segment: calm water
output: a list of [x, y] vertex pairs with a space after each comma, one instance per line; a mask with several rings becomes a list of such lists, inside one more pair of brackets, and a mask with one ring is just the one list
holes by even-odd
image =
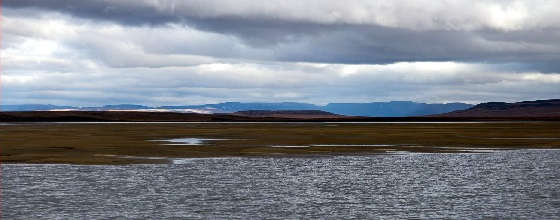
[[145, 218], [168, 218], [172, 217], [195, 218], [274, 218], [278, 219], [323, 218], [331, 219], [350, 218], [434, 218], [441, 217], [464, 218], [506, 217], [540, 219], [551, 219], [560, 217], [560, 150], [516, 150], [479, 154], [413, 154], [409, 153], [388, 155], [276, 158], [233, 158], [176, 160], [175, 164], [163, 165], [101, 166], [45, 165], [2, 165], [2, 218], [7, 219]]

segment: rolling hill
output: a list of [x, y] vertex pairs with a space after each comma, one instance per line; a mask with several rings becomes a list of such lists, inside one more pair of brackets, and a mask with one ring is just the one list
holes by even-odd
[[524, 117], [528, 118], [535, 117], [560, 117], [560, 99], [552, 99], [548, 100], [525, 101], [513, 103], [497, 102], [491, 102], [479, 104], [469, 109], [455, 111], [443, 114], [434, 115], [434, 116], [447, 117], [519, 117]]

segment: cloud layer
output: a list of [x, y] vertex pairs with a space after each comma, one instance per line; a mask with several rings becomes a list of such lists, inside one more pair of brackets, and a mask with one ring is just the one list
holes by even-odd
[[560, 7], [558, 1], [350, 1], [212, 1], [131, 1], [5, 0], [2, 18], [3, 104], [42, 103], [88, 105], [117, 103], [162, 104], [190, 104], [226, 101], [304, 101], [316, 103], [355, 101], [409, 100], [431, 102], [463, 101], [472, 103], [498, 100], [513, 101], [544, 98], [556, 98], [560, 93], [560, 15], [553, 10]]

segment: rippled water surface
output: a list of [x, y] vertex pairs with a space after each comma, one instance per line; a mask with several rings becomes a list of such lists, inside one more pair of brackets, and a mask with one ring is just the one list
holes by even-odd
[[254, 157], [199, 159], [184, 159], [168, 165], [91, 166], [55, 165], [2, 165], [2, 215], [3, 219], [152, 218], [180, 217], [187, 218], [274, 218], [278, 219], [321, 218], [373, 218], [380, 217], [403, 218], [434, 218], [438, 217], [459, 218], [511, 217], [516, 218], [551, 219], [560, 217], [560, 150], [511, 150], [480, 154], [415, 154], [409, 153], [384, 155], [316, 157]]

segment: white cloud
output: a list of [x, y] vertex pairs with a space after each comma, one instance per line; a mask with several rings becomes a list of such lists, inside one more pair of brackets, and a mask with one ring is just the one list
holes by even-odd
[[[440, 63], [405, 62], [385, 65], [359, 65], [292, 63], [267, 62], [261, 63], [229, 63], [225, 62], [182, 67], [142, 68], [119, 68], [105, 67], [97, 74], [82, 74], [78, 72], [61, 74], [47, 73], [24, 75], [15, 75], [9, 74], [4, 77], [4, 88], [7, 102], [27, 102], [41, 96], [46, 100], [55, 100], [63, 97], [67, 104], [78, 103], [82, 105], [90, 105], [112, 103], [135, 103], [153, 105], [165, 105], [203, 103], [223, 101], [301, 101], [319, 103], [342, 101], [372, 101], [409, 100], [429, 102], [439, 102], [456, 101], [477, 102], [489, 100], [508, 100], [545, 98], [551, 94], [560, 94], [560, 73], [546, 74], [531, 72], [519, 72], [495, 71], [496, 67], [491, 65], [446, 62]], [[352, 69], [353, 73], [349, 75], [342, 74], [346, 69]], [[446, 67], [441, 70], [433, 69], [439, 65]]]
[[[226, 31], [178, 23], [159, 25], [123, 25], [116, 22], [99, 22], [86, 18], [51, 12], [31, 17], [13, 15], [14, 11], [3, 16], [2, 87], [3, 104], [41, 103], [80, 105], [95, 105], [125, 103], [156, 105], [198, 104], [225, 101], [297, 101], [318, 103], [405, 100], [432, 102], [464, 101], [469, 102], [496, 101], [513, 101], [552, 98], [560, 94], [560, 70], [556, 69], [545, 73], [526, 67], [531, 64], [531, 59], [556, 60], [560, 50], [557, 38], [560, 34], [557, 15], [551, 12], [559, 4], [555, 1], [541, 1], [534, 3], [526, 1], [345, 1], [253, 1], [203, 1], [144, 1], [162, 12], [175, 13], [203, 18], [225, 18], [229, 17], [259, 20], [293, 21], [333, 25], [304, 36], [294, 32], [285, 33], [288, 40], [262, 45], [250, 44], [251, 34], [261, 34], [268, 29], [250, 27], [249, 35], [243, 37]], [[397, 29], [355, 29], [352, 25], [364, 25], [394, 27]], [[364, 57], [376, 62], [344, 62], [346, 55], [360, 61]], [[515, 31], [547, 28], [553, 31], [522, 32]], [[486, 63], [486, 59], [507, 61]], [[127, 1], [118, 1], [117, 5], [127, 5]], [[468, 61], [454, 60], [463, 56]], [[490, 32], [486, 35], [471, 31]]]
[[[267, 56], [266, 52], [256, 49], [249, 48], [240, 43], [235, 37], [199, 31], [185, 26], [173, 25], [157, 27], [126, 27], [109, 23], [89, 23], [83, 20], [56, 14], [53, 19], [48, 19], [33, 17], [29, 18], [13, 17], [6, 16], [3, 21], [5, 20], [3, 33], [8, 41], [4, 47], [1, 55], [8, 61], [25, 59], [29, 62], [33, 60], [39, 61], [55, 57], [66, 59], [87, 59], [99, 62], [109, 66], [120, 67], [148, 67], [185, 66], [216, 62], [212, 56], [219, 54], [223, 57], [234, 57], [241, 54], [246, 57], [260, 57]], [[12, 65], [9, 61], [7, 65]]]

